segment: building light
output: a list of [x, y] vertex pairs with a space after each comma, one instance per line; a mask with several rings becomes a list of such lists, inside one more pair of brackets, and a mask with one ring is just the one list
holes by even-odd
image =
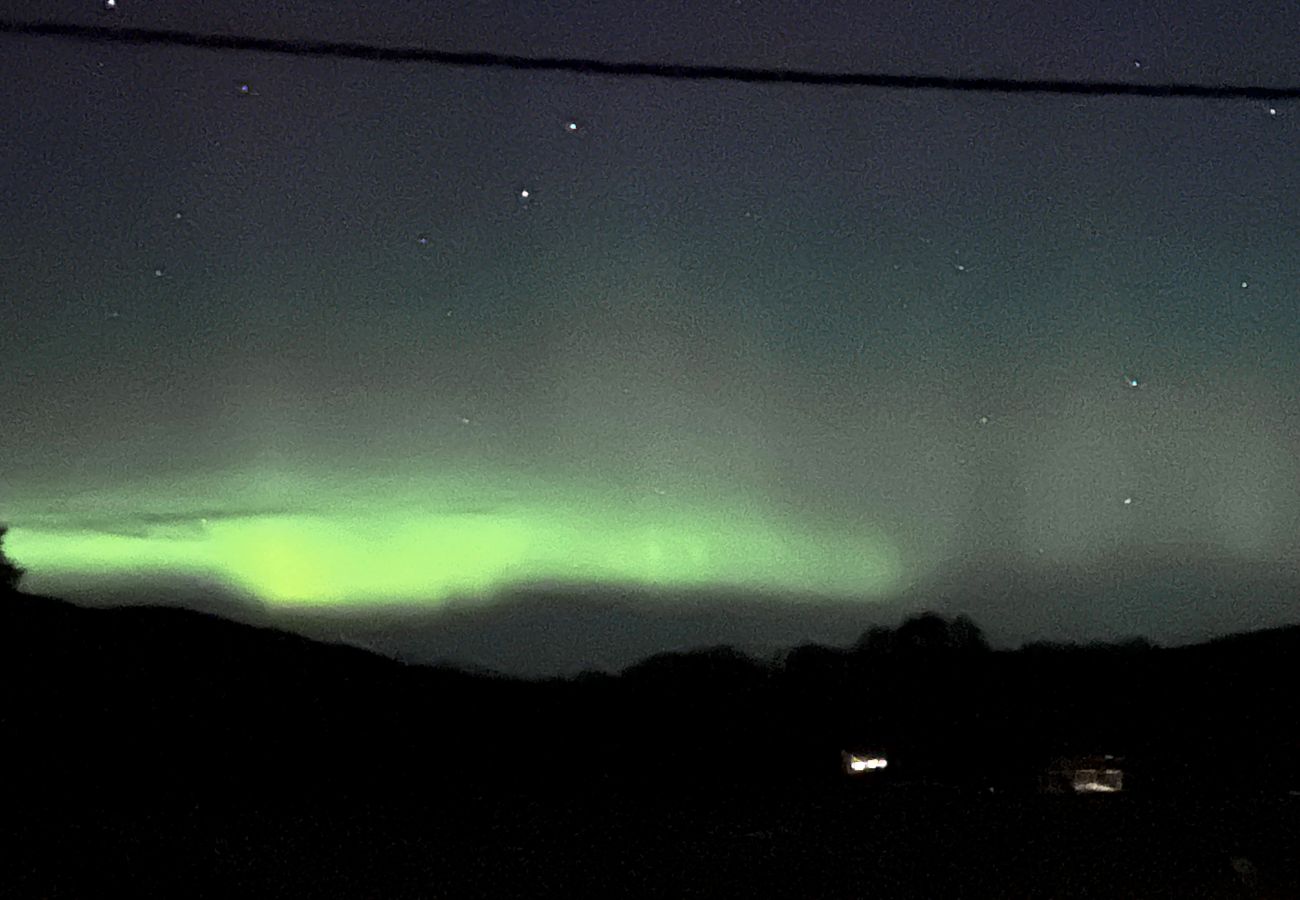
[[1085, 793], [1104, 793], [1115, 792], [1119, 790], [1117, 787], [1100, 782], [1094, 781], [1084, 781], [1075, 783], [1075, 788], [1076, 792]]
[[846, 764], [847, 769], [850, 773], [857, 774], [886, 768], [888, 764], [887, 758], [879, 755], [859, 754], [845, 754]]
[[1112, 793], [1121, 791], [1123, 787], [1123, 770], [1112, 768], [1102, 769], [1078, 769], [1074, 775], [1072, 787], [1076, 793]]

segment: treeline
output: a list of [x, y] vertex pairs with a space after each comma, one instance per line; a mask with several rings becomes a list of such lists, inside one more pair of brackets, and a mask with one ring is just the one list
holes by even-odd
[[[627, 714], [616, 720], [626, 741], [687, 762], [706, 743], [705, 759], [732, 758], [737, 778], [842, 779], [837, 749], [869, 748], [885, 751], [890, 760], [889, 778], [897, 782], [972, 789], [1033, 790], [1045, 769], [1059, 756], [1109, 754], [1123, 758], [1128, 786], [1138, 791], [1259, 792], [1300, 789], [1300, 700], [1289, 686], [1300, 641], [1300, 627], [1241, 635], [1191, 647], [1160, 648], [1143, 639], [1084, 645], [1037, 643], [1012, 651], [992, 651], [973, 621], [924, 613], [894, 628], [872, 627], [850, 648], [803, 645], [766, 664], [725, 647], [653, 658], [609, 680], [609, 693], [628, 699]], [[705, 736], [696, 742], [682, 737], [692, 732]]]
[[992, 651], [974, 622], [923, 613], [892, 628], [872, 627], [851, 647], [802, 646], [763, 661], [727, 647], [657, 655], [614, 675], [590, 673], [573, 678], [526, 681], [406, 665], [361, 651], [176, 609], [82, 609], [52, 599], [11, 594], [0, 607], [0, 678], [6, 686], [0, 713], [0, 739], [18, 776], [5, 782], [32, 790], [138, 789], [144, 784], [171, 791], [298, 789], [337, 791], [387, 789], [422, 798], [489, 791], [573, 792], [677, 786], [755, 790], [774, 785], [842, 786], [840, 750], [866, 746], [888, 752], [892, 783], [978, 789], [1029, 790], [1052, 757], [1107, 752], [1124, 757], [1133, 789], [1267, 791], [1292, 783], [1300, 745], [1300, 707], [1286, 677], [1300, 643], [1298, 630], [1244, 636], [1189, 648], [1164, 649], [1137, 640], [1123, 645], [1066, 646], [1034, 645], [1015, 651]]

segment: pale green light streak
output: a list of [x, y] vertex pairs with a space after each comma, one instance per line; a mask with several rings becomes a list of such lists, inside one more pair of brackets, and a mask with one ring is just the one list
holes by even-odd
[[[9, 549], [37, 580], [45, 576], [185, 573], [214, 577], [277, 606], [439, 601], [488, 593], [532, 580], [637, 583], [658, 587], [734, 586], [862, 597], [881, 596], [898, 585], [901, 574], [897, 553], [885, 536], [872, 529], [817, 528], [772, 514], [759, 503], [715, 498], [699, 503], [660, 497], [630, 499], [616, 490], [513, 483], [508, 501], [492, 502], [503, 490], [487, 478], [476, 491], [451, 481], [423, 488], [421, 498], [409, 490], [387, 492], [405, 499], [385, 501], [372, 484], [350, 483], [349, 490], [321, 491], [322, 484], [299, 478], [296, 491], [281, 478], [252, 479], [253, 489], [215, 494], [196, 483], [172, 492], [140, 492], [133, 508], [184, 516], [183, 509], [237, 508], [261, 497], [287, 507], [284, 511], [170, 521], [135, 537], [76, 528], [75, 515], [101, 522], [106, 514], [130, 523], [131, 497], [104, 494], [56, 516], [36, 516], [30, 528], [16, 514]], [[299, 513], [290, 511], [293, 497], [333, 499]], [[482, 500], [479, 511], [450, 512], [471, 498]]]

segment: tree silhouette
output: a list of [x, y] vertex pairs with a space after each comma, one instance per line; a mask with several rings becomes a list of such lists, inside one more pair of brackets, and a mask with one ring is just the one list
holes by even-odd
[[924, 612], [905, 620], [892, 635], [892, 643], [896, 649], [907, 652], [926, 653], [957, 651], [969, 653], [986, 651], [990, 648], [981, 630], [968, 616], [960, 615], [951, 620], [932, 612]]
[[956, 649], [966, 652], [980, 653], [989, 651], [990, 647], [982, 630], [974, 621], [964, 614], [960, 614], [949, 624], [949, 634], [950, 644]]
[[884, 625], [875, 625], [862, 634], [855, 645], [855, 650], [860, 653], [873, 654], [882, 654], [890, 652], [893, 647], [894, 631]]
[[14, 563], [6, 556], [3, 547], [4, 534], [9, 530], [7, 525], [0, 524], [0, 593], [7, 593], [16, 592], [18, 584], [26, 571]]

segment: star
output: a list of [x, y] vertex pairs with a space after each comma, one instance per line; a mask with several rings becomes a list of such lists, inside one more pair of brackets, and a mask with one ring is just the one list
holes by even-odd
[[1248, 281], [1243, 280], [1240, 284], [1240, 288], [1244, 289], [1248, 288], [1249, 285]]
[[104, 0], [103, 4], [103, 8], [108, 11], [114, 11], [117, 7], [117, 0]]
[[524, 200], [528, 200], [531, 196], [531, 192], [528, 188], [524, 188], [519, 191], [519, 195], [520, 199]]
[[416, 242], [421, 246], [425, 246], [429, 243], [429, 239], [427, 235], [421, 234], [417, 236]]
[[575, 133], [579, 130], [579, 126], [577, 122], [571, 120], [566, 122], [564, 126], [565, 131], [569, 133]]
[[1277, 107], [1269, 107], [1267, 111], [1270, 116], [1277, 116]]
[[1131, 506], [1133, 502], [1132, 497], [1124, 497], [1123, 504], [1127, 506]]
[[978, 420], [979, 425], [985, 425], [989, 424], [990, 420], [989, 416], [985, 415], [981, 415]]
[[1127, 385], [1131, 388], [1137, 388], [1140, 386], [1140, 382], [1138, 378], [1131, 376], [1126, 376], [1125, 381]]

